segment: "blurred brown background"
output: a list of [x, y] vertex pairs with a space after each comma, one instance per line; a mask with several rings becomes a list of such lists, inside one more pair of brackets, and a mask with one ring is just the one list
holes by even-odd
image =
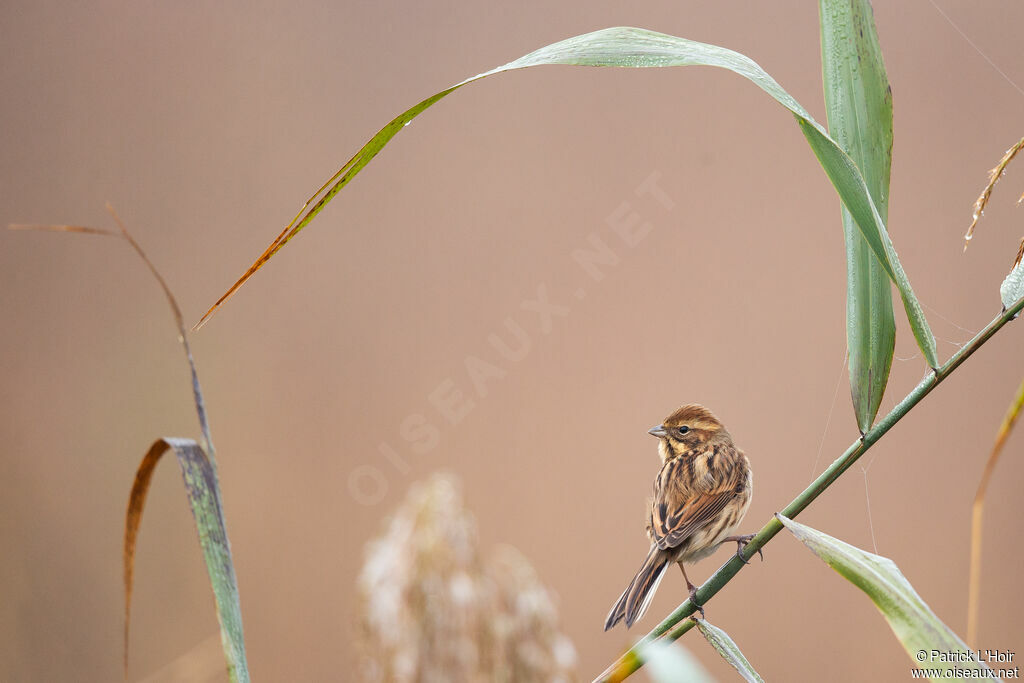
[[[838, 201], [790, 115], [742, 78], [714, 69], [613, 70], [558, 67], [505, 74], [462, 89], [414, 121], [321, 216], [192, 340], [212, 422], [242, 599], [251, 669], [256, 680], [338, 680], [351, 664], [355, 583], [366, 543], [412, 482], [439, 468], [459, 474], [484, 547], [506, 541], [523, 551], [559, 598], [562, 620], [588, 680], [685, 597], [681, 578], [672, 573], [639, 628], [602, 633], [604, 614], [643, 560], [642, 505], [657, 468], [654, 442], [644, 431], [682, 402], [703, 401], [726, 422], [755, 465], [756, 494], [746, 527], [755, 531], [856, 437], [843, 361], [845, 274]], [[724, 45], [748, 54], [823, 121], [817, 17], [813, 3], [389, 3], [15, 3], [0, 6], [0, 221], [111, 225], [102, 203], [111, 200], [171, 284], [193, 323], [288, 221], [306, 197], [392, 116], [441, 88], [569, 35], [624, 23]], [[0, 543], [0, 680], [115, 680], [121, 667], [123, 513], [135, 467], [153, 438], [198, 435], [183, 358], [160, 291], [124, 244], [100, 237], [3, 232], [0, 236], [0, 286], [5, 333], [0, 338]], [[1010, 168], [967, 255], [961, 239], [987, 171], [1022, 133], [1024, 66], [1019, 40], [1024, 4], [938, 1], [877, 4], [876, 17], [895, 95], [896, 131], [890, 224], [894, 241], [947, 357], [999, 311], [998, 290], [1022, 232], [1022, 166]], [[894, 559], [933, 609], [955, 629], [964, 632], [970, 502], [997, 426], [1024, 371], [1021, 330], [1015, 324], [996, 337], [809, 510], [801, 521]], [[708, 608], [768, 680], [904, 680], [911, 663], [870, 601], [789, 537], [782, 536]], [[140, 681], [216, 634], [212, 600], [176, 466], [161, 464], [144, 518], [137, 564], [131, 678]], [[1024, 472], [1019, 434], [1012, 439], [989, 494], [980, 647], [1020, 649], [1018, 496]], [[886, 412], [925, 372], [905, 324], [901, 325]], [[570, 256], [595, 234], [621, 259], [596, 283]], [[512, 317], [531, 339], [525, 358], [506, 361], [487, 342]], [[447, 422], [429, 396], [447, 382], [474, 403], [458, 424]], [[402, 437], [401, 424], [416, 413], [438, 429], [437, 447], [419, 454]], [[624, 210], [638, 213], [652, 230], [630, 249], [606, 222]], [[569, 312], [544, 332], [540, 315], [521, 306], [542, 288]], [[501, 368], [478, 395], [464, 365], [471, 355]], [[683, 642], [723, 681], [734, 675], [692, 634]], [[673, 208], [634, 191], [654, 173]], [[724, 550], [690, 572], [703, 581], [728, 555]], [[349, 478], [362, 465], [377, 473], [354, 495]]]

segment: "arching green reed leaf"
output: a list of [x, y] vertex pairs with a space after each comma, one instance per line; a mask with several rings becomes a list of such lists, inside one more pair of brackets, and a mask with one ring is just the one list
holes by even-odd
[[467, 84], [498, 73], [541, 65], [565, 65], [631, 67], [638, 68], [701, 65], [725, 68], [750, 80], [794, 114], [805, 136], [858, 227], [887, 274], [899, 288], [915, 336], [925, 358], [932, 367], [938, 366], [934, 338], [890, 240], [883, 220], [873, 203], [863, 178], [853, 162], [799, 103], [750, 58], [729, 49], [638, 28], [616, 27], [577, 36], [543, 47], [512, 62], [475, 76], [431, 96], [396, 117], [375, 135], [310, 198], [292, 221], [249, 268], [206, 313], [195, 327], [200, 326], [281, 248], [309, 223], [393, 137], [418, 115], [441, 99]]

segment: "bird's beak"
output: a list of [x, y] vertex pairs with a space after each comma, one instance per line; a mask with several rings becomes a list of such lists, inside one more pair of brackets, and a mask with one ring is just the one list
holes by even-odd
[[662, 438], [666, 436], [667, 432], [664, 426], [660, 424], [648, 430], [648, 433], [658, 438]]

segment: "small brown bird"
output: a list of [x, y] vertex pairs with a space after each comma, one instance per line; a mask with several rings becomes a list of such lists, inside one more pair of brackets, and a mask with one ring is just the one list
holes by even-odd
[[700, 404], [689, 404], [680, 408], [648, 432], [660, 440], [658, 449], [663, 465], [654, 483], [654, 497], [650, 502], [646, 529], [652, 546], [641, 568], [610, 611], [605, 624], [606, 631], [623, 619], [628, 627], [642, 617], [668, 567], [676, 562], [682, 571], [692, 602], [696, 604], [696, 588], [686, 576], [684, 562], [695, 562], [713, 553], [722, 542], [737, 542], [737, 555], [754, 535], [738, 536], [731, 535], [743, 520], [752, 499], [752, 475], [747, 457], [734, 445], [731, 435], [714, 415]]

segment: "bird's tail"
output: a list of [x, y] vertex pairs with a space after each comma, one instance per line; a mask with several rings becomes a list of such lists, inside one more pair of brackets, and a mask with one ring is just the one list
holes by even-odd
[[609, 630], [624, 618], [627, 628], [641, 618], [647, 609], [670, 562], [667, 553], [653, 545], [641, 568], [615, 604], [606, 619], [605, 630]]

